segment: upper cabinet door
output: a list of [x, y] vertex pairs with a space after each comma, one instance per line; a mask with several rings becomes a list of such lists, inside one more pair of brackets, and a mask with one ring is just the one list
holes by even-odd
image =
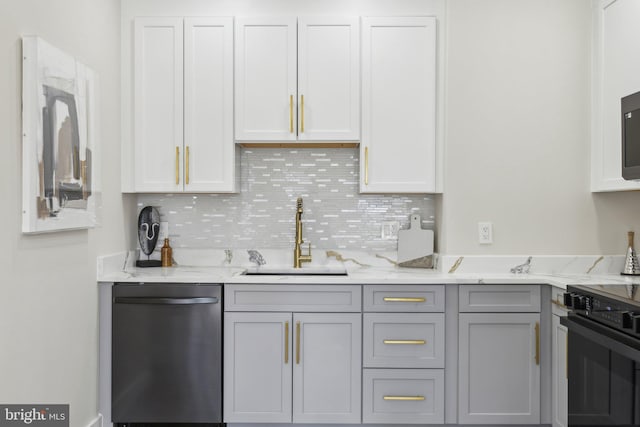
[[235, 136], [237, 140], [270, 141], [288, 141], [296, 139], [296, 117], [297, 102], [296, 79], [296, 17], [261, 17], [259, 18], [238, 18], [236, 22], [235, 53], [236, 65], [235, 94], [236, 128]]
[[[591, 125], [591, 192], [600, 192], [634, 190], [640, 189], [640, 181], [634, 180], [627, 181], [622, 178], [621, 111], [621, 98], [627, 96], [640, 90], [640, 58], [637, 54], [640, 27], [637, 22], [640, 11], [640, 2], [630, 0], [620, 1], [601, 1], [594, 4], [594, 26], [592, 48], [593, 56]], [[589, 112], [586, 107], [577, 111], [581, 114]]]
[[185, 115], [184, 132], [184, 191], [230, 192], [235, 190], [235, 151], [233, 134], [233, 18], [187, 18], [184, 22], [185, 27], [184, 100]]
[[358, 18], [305, 17], [298, 20], [298, 140], [358, 140], [360, 135], [360, 108], [359, 29]]
[[183, 20], [179, 18], [136, 18], [134, 26], [134, 126], [135, 191], [182, 191], [183, 103]]
[[360, 165], [360, 190], [364, 193], [428, 193], [436, 191], [436, 19], [432, 17], [392, 17], [388, 18], [363, 18], [362, 57], [362, 135]]

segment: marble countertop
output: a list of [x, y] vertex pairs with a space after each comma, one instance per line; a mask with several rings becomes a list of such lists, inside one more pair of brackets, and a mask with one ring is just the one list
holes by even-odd
[[[370, 254], [327, 251], [327, 257], [318, 257], [318, 261], [313, 264], [294, 270], [274, 252], [261, 251], [270, 262], [259, 268], [240, 257], [233, 263], [223, 251], [214, 250], [206, 254], [199, 250], [196, 255], [183, 250], [177, 257], [177, 266], [166, 268], [135, 268], [131, 254], [125, 253], [98, 258], [98, 282], [105, 283], [121, 282], [138, 283], [215, 283], [238, 284], [461, 284], [547, 284], [561, 288], [574, 284], [640, 284], [640, 278], [619, 275], [625, 257], [615, 256], [544, 256], [532, 257], [522, 256], [484, 257], [478, 256], [464, 257], [446, 256], [438, 258], [438, 269], [401, 268], [394, 264], [393, 254]], [[289, 273], [316, 272], [334, 272], [345, 271], [346, 275], [306, 275]], [[280, 272], [285, 274], [245, 275], [247, 271], [264, 270], [269, 273]]]

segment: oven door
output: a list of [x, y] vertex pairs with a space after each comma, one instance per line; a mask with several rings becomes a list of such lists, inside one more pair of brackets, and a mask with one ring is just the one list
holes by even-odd
[[568, 327], [568, 388], [568, 427], [587, 426], [640, 426], [640, 421], [638, 399], [637, 370], [640, 366], [640, 341], [599, 323], [569, 313], [568, 317], [561, 318], [561, 323]]

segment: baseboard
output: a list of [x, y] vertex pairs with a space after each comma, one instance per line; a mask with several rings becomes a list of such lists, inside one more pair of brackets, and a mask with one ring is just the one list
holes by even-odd
[[86, 426], [89, 427], [103, 427], [103, 417], [101, 413], [99, 413], [96, 418], [95, 418]]

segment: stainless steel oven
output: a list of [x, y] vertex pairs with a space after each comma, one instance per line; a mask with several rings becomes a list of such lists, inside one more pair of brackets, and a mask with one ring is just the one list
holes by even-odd
[[565, 304], [572, 310], [560, 322], [568, 328], [568, 423], [569, 427], [588, 426], [640, 426], [640, 302], [635, 300], [637, 285], [607, 286], [570, 286], [565, 296]]

